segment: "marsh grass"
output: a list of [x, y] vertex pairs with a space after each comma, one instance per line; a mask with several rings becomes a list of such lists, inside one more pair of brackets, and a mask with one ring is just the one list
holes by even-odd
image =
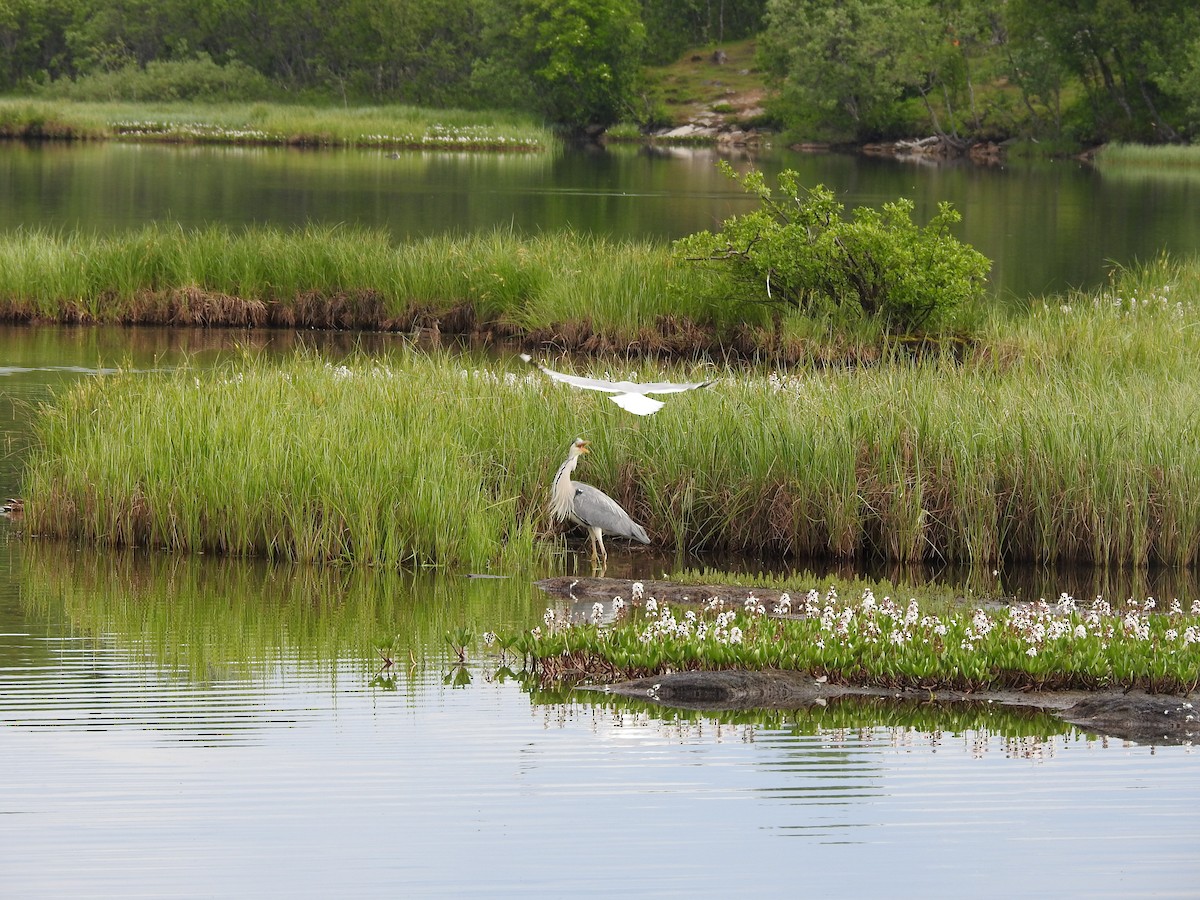
[[1052, 603], [1043, 600], [992, 611], [968, 608], [938, 613], [927, 612], [916, 599], [900, 601], [865, 590], [857, 600], [843, 601], [832, 588], [822, 596], [815, 588], [794, 600], [786, 593], [770, 608], [750, 593], [741, 607], [728, 607], [720, 598], [684, 611], [641, 595], [641, 584], [634, 584], [630, 599], [614, 599], [611, 614], [598, 602], [589, 621], [569, 621], [548, 608], [543, 625], [503, 641], [517, 648], [536, 677], [548, 682], [585, 680], [606, 683], [681, 671], [744, 669], [804, 672], [837, 683], [920, 690], [1085, 690], [1140, 687], [1149, 691], [1188, 695], [1200, 685], [1200, 604], [1133, 599], [1114, 605], [1099, 597], [1084, 604], [1065, 594]]
[[1185, 167], [1200, 167], [1200, 147], [1193, 145], [1146, 145], [1115, 142], [1106, 145], [1096, 154], [1095, 161], [1101, 168], [1114, 167], [1164, 168]]
[[119, 139], [129, 141], [468, 150], [540, 151], [552, 148], [556, 142], [551, 132], [529, 118], [516, 114], [454, 110], [429, 110], [401, 105], [349, 108], [260, 103], [203, 104], [189, 103], [164, 103], [146, 104], [0, 99], [0, 137], [81, 140]]
[[[63, 395], [40, 416], [24, 487], [34, 531], [102, 541], [275, 558], [384, 565], [483, 565], [534, 558], [550, 525], [542, 510], [548, 483], [573, 437], [590, 437], [594, 448], [577, 475], [611, 494], [665, 547], [791, 558], [878, 558], [903, 563], [941, 560], [990, 565], [1003, 561], [1195, 567], [1200, 544], [1200, 356], [1197, 284], [1186, 268], [1162, 259], [1147, 270], [1117, 274], [1108, 290], [1040, 305], [1021, 318], [994, 325], [969, 358], [889, 356], [872, 365], [760, 372], [698, 364], [664, 370], [629, 361], [557, 362], [554, 367], [608, 378], [718, 380], [713, 387], [672, 398], [658, 414], [635, 423], [603, 396], [551, 383], [514, 358], [507, 366], [412, 353], [333, 366], [310, 354], [280, 364], [249, 357], [223, 370], [98, 377]], [[493, 285], [486, 301], [500, 306], [517, 273], [484, 267], [472, 283]], [[459, 263], [449, 261], [445, 277], [461, 277]], [[551, 243], [538, 273], [556, 260]], [[314, 253], [314, 279], [326, 264]]]
[[[505, 229], [459, 237], [444, 235], [395, 244], [384, 231], [315, 226], [293, 231], [268, 228], [240, 231], [216, 227], [194, 230], [154, 226], [127, 234], [103, 236], [69, 232], [23, 231], [0, 237], [0, 317], [14, 320], [377, 329], [409, 331], [413, 326], [436, 326], [447, 332], [495, 329], [504, 334], [575, 333], [577, 343], [614, 347], [638, 344], [669, 349], [673, 333], [662, 321], [701, 323], [713, 332], [703, 340], [710, 344], [735, 325], [730, 315], [709, 309], [699, 298], [701, 273], [676, 263], [665, 244], [625, 242], [564, 232], [525, 238]], [[698, 339], [694, 327], [676, 336], [680, 346], [693, 346]]]

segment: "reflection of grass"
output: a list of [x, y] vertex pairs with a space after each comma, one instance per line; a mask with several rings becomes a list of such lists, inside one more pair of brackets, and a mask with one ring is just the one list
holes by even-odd
[[62, 606], [75, 630], [138, 647], [161, 666], [186, 673], [196, 680], [254, 674], [286, 662], [300, 661], [329, 667], [346, 658], [360, 659], [366, 672], [382, 667], [381, 649], [390, 651], [396, 668], [407, 668], [413, 660], [450, 657], [442, 637], [469, 623], [500, 619], [516, 625], [528, 621], [537, 601], [526, 582], [404, 575], [382, 571], [318, 569], [304, 566], [256, 564], [165, 555], [111, 552], [97, 553], [52, 542], [30, 541], [22, 548], [22, 601], [34, 614]]
[[1112, 605], [1100, 598], [1082, 603], [1064, 595], [1052, 604], [1041, 601], [998, 610], [958, 609], [940, 613], [927, 612], [914, 598], [902, 603], [866, 591], [857, 602], [842, 601], [833, 590], [823, 597], [815, 590], [793, 602], [787, 593], [770, 609], [751, 594], [740, 608], [717, 600], [682, 611], [640, 595], [641, 584], [634, 584], [630, 605], [614, 600], [615, 624], [602, 626], [603, 604], [596, 603], [591, 622], [563, 622], [549, 609], [543, 623], [513, 642], [543, 680], [612, 682], [682, 671], [773, 670], [809, 673], [837, 683], [915, 690], [1081, 690], [1142, 687], [1150, 691], [1188, 695], [1200, 685], [1200, 601], [1187, 609], [1177, 600], [1157, 604], [1151, 599]]
[[531, 698], [535, 704], [554, 705], [575, 702], [616, 715], [631, 713], [676, 729], [685, 723], [747, 726], [799, 736], [835, 736], [839, 733], [873, 729], [880, 727], [929, 734], [963, 734], [974, 731], [982, 741], [989, 735], [1000, 735], [1006, 738], [1043, 738], [1068, 733], [1073, 729], [1053, 715], [1031, 707], [1009, 707], [997, 704], [964, 702], [951, 704], [887, 698], [839, 697], [825, 703], [792, 710], [712, 710], [698, 711], [665, 707], [658, 703], [619, 695], [577, 690], [562, 686], [545, 686], [535, 679], [527, 682]]
[[257, 103], [228, 104], [104, 103], [20, 99], [0, 101], [0, 135], [11, 137], [46, 137], [89, 140], [112, 138], [159, 142], [384, 147], [471, 150], [543, 150], [554, 144], [551, 133], [524, 116], [492, 112], [476, 113], [459, 110], [426, 110], [404, 106], [346, 108]]

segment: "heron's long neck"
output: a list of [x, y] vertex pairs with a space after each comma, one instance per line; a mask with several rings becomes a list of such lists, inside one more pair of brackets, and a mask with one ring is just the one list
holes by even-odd
[[564, 521], [570, 517], [573, 506], [573, 494], [574, 490], [570, 476], [578, 463], [578, 454], [571, 454], [558, 469], [552, 484], [551, 503], [551, 511], [557, 520]]

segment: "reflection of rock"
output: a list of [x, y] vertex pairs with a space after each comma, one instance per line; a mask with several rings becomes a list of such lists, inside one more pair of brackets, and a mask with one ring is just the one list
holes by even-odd
[[993, 703], [1041, 710], [1086, 732], [1152, 745], [1188, 745], [1200, 738], [1200, 719], [1191, 702], [1183, 698], [1132, 692], [1128, 694], [1110, 691], [1091, 694], [1000, 691], [967, 694], [949, 691], [898, 692], [892, 689], [827, 684], [801, 672], [728, 670], [665, 674], [611, 685], [602, 689], [609, 693], [650, 700], [669, 707], [699, 711], [766, 709], [797, 709], [825, 704], [849, 697], [876, 697], [921, 704]]
[[865, 144], [860, 149], [865, 156], [885, 156], [907, 159], [938, 161], [957, 159], [965, 156], [977, 164], [999, 164], [1003, 158], [1003, 147], [992, 141], [970, 142], [944, 135], [936, 135], [919, 139], [905, 139], [887, 142]]
[[1191, 743], [1200, 737], [1200, 715], [1191, 702], [1175, 697], [1131, 693], [1127, 695], [1099, 695], [1086, 697], [1060, 713], [1062, 719], [1083, 729], [1145, 744], [1178, 744]]

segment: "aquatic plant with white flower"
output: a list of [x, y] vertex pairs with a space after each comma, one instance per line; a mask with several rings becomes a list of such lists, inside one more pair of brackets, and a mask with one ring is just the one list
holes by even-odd
[[989, 688], [1052, 689], [1142, 686], [1155, 691], [1188, 693], [1200, 686], [1200, 621], [1177, 606], [1161, 607], [1152, 599], [1113, 604], [1099, 597], [1086, 605], [1065, 594], [1052, 603], [1044, 600], [991, 610], [971, 608], [939, 612], [923, 611], [915, 598], [903, 603], [865, 591], [858, 602], [842, 602], [831, 588], [823, 597], [809, 594], [796, 615], [786, 611], [791, 604], [776, 603], [771, 614], [753, 593], [738, 607], [726, 608], [716, 597], [680, 612], [673, 605], [650, 598], [630, 618], [605, 627], [593, 622], [525, 634], [521, 650], [542, 679], [584, 677], [602, 682], [672, 671], [743, 668], [803, 671], [836, 682], [904, 688], [978, 690]]

